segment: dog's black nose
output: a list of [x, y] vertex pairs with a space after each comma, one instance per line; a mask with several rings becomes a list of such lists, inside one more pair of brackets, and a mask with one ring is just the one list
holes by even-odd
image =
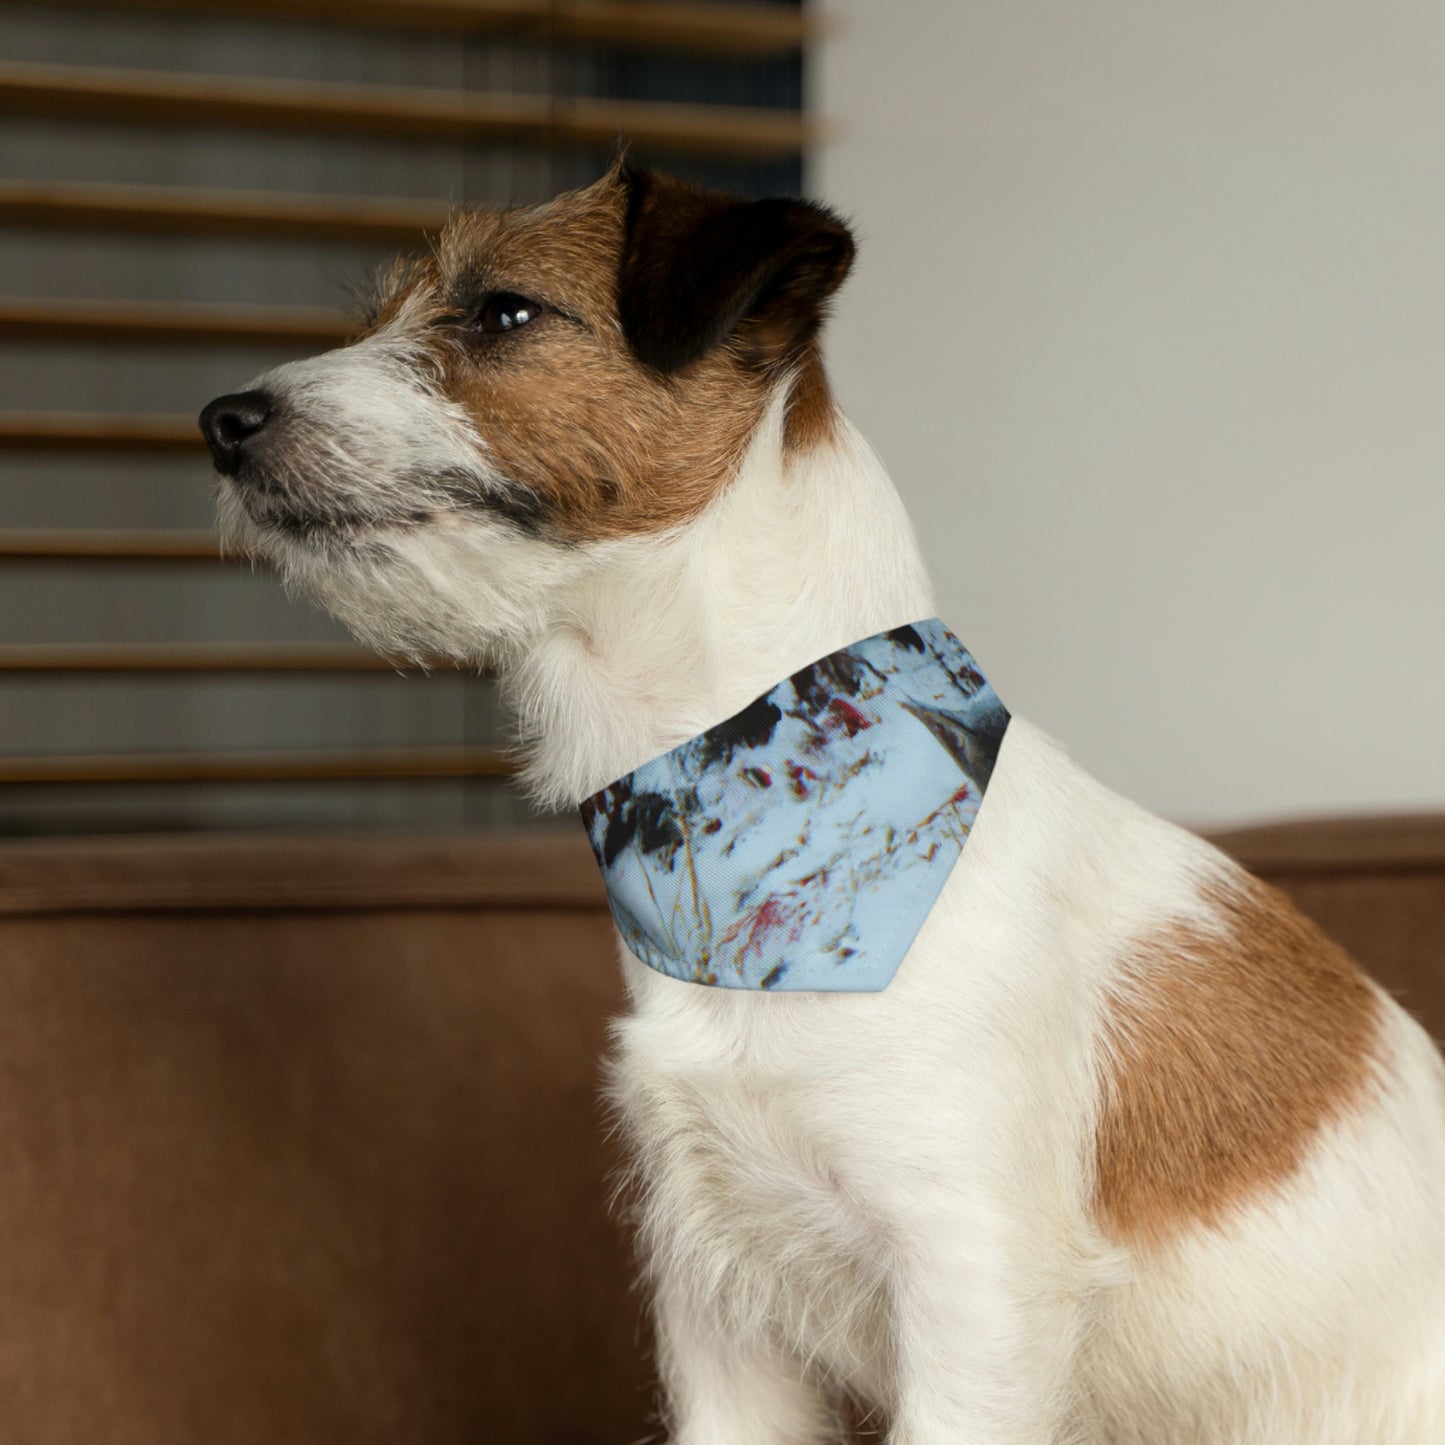
[[258, 390], [220, 396], [208, 404], [200, 413], [199, 425], [214, 459], [217, 470], [226, 475], [233, 475], [240, 468], [246, 443], [264, 428], [272, 413], [272, 398], [266, 393]]

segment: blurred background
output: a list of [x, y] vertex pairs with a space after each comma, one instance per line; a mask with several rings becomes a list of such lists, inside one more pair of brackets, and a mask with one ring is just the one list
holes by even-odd
[[955, 6], [834, 0], [825, 33], [806, 30], [799, 7], [687, 5], [662, 22], [644, 4], [156, 3], [1, 4], [0, 149], [0, 832], [15, 834], [213, 828], [526, 826], [538, 820], [503, 778], [502, 725], [487, 680], [394, 675], [266, 578], [213, 559], [208, 472], [192, 420], [200, 404], [277, 361], [335, 344], [353, 322], [350, 295], [389, 254], [414, 247], [453, 202], [532, 202], [597, 176], [619, 132], [647, 159], [746, 194], [809, 191], [848, 213], [864, 245], [829, 335], [838, 394], [887, 460], [926, 541], [946, 617], [987, 665], [1011, 707], [1053, 731], [1103, 780], [1164, 814], [1202, 827], [1320, 813], [1428, 808], [1445, 802], [1437, 639], [1445, 598], [1441, 401], [1445, 388], [1445, 169], [1440, 75], [1445, 29], [1427, 8], [1397, 9], [1386, 27], [1366, 5], [1179, 7]]
[[842, 134], [810, 152], [809, 185], [856, 218], [864, 244], [830, 332], [830, 366], [843, 403], [886, 458], [925, 541], [944, 609], [1012, 708], [1054, 733], [1097, 777], [1166, 816], [1201, 826], [1329, 813], [1438, 808], [1445, 800], [1445, 682], [1438, 662], [1445, 595], [1445, 18], [1431, 5], [1229, 0], [1217, 4], [832, 2], [838, 33], [818, 47], [809, 93]]
[[0, 0], [0, 1240], [0, 1437], [33, 1445], [623, 1445], [659, 1437], [647, 1330], [621, 1209], [605, 1208], [621, 1160], [597, 1102], [608, 1019], [624, 1006], [613, 935], [592, 858], [573, 819], [536, 816], [513, 783], [491, 680], [391, 671], [267, 575], [218, 556], [197, 410], [274, 363], [339, 344], [356, 323], [351, 294], [387, 256], [423, 245], [456, 202], [527, 203], [596, 178], [622, 134], [641, 159], [747, 195], [808, 193], [844, 211], [863, 244], [826, 339], [836, 393], [888, 462], [934, 568], [941, 608], [1013, 710], [1046, 727], [1107, 784], [1213, 837], [1296, 899], [1439, 1035], [1445, 1032], [1445, 690], [1439, 658], [1445, 603], [1445, 12], [1421, 3], [838, 0]]
[[275, 363], [338, 345], [357, 319], [351, 295], [395, 252], [420, 248], [455, 203], [525, 204], [597, 178], [620, 135], [635, 135], [637, 155], [749, 195], [799, 191], [808, 130], [801, 103], [803, 25], [797, 7], [406, 3], [157, 3], [0, 4], [0, 753], [0, 834], [313, 827], [451, 829], [528, 824], [532, 813], [507, 784], [491, 683], [456, 675], [400, 676], [351, 645], [339, 627], [246, 567], [216, 560], [208, 463], [194, 420], [201, 405]]

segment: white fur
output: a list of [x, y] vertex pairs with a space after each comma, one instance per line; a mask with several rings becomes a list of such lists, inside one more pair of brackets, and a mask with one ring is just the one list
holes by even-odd
[[[665, 978], [623, 953], [632, 1012], [617, 1024], [611, 1091], [636, 1154], [642, 1240], [654, 1294], [670, 1425], [677, 1445], [800, 1445], [834, 1439], [835, 1403], [845, 1389], [881, 1406], [894, 1445], [1424, 1445], [1445, 1438], [1445, 1126], [1440, 1062], [1428, 1040], [1390, 1001], [1380, 1096], [1321, 1136], [1290, 1186], [1243, 1207], [1223, 1231], [1192, 1230], [1162, 1253], [1133, 1253], [1106, 1240], [1090, 1215], [1102, 1004], [1130, 942], [1170, 919], [1205, 916], [1202, 887], [1231, 869], [1209, 846], [1107, 793], [1026, 722], [1014, 720], [968, 848], [895, 980], [883, 994], [810, 996], [711, 990]], [[908, 522], [878, 459], [845, 423], [833, 444], [787, 459], [778, 396], [734, 481], [700, 519], [670, 535], [563, 549], [468, 514], [382, 535], [363, 553], [257, 534], [242, 516], [231, 524], [368, 638], [388, 648], [502, 660], [537, 793], [569, 804], [735, 711], [806, 662], [886, 628], [933, 615], [934, 603]]]

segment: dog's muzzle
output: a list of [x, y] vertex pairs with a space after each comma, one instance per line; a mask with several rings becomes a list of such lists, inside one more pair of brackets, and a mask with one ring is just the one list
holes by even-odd
[[260, 390], [223, 395], [210, 402], [200, 413], [199, 426], [213, 457], [217, 471], [226, 476], [234, 476], [245, 462], [248, 448], [254, 448], [258, 435], [263, 431], [274, 412], [274, 402], [270, 395]]

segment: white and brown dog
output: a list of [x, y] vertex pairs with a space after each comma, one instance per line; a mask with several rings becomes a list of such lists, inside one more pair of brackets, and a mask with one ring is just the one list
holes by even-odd
[[[1109, 794], [1028, 724], [1009, 727], [974, 835], [895, 979], [883, 993], [761, 994], [678, 984], [622, 951], [633, 1011], [617, 1025], [614, 1095], [635, 1151], [670, 1430], [682, 1445], [796, 1445], [833, 1439], [844, 1395], [875, 1405], [895, 1445], [1424, 1445], [1445, 1440], [1445, 1072], [1425, 1033], [1290, 906], [1200, 840]], [[386, 652], [497, 665], [516, 713], [536, 794], [569, 805], [730, 715], [815, 658], [935, 610], [915, 538], [880, 461], [833, 405], [816, 348], [820, 318], [853, 259], [848, 229], [827, 210], [792, 200], [742, 202], [660, 175], [617, 168], [596, 185], [535, 208], [458, 214], [431, 255], [395, 271], [361, 340], [318, 358], [281, 367], [205, 410], [225, 532]]]

